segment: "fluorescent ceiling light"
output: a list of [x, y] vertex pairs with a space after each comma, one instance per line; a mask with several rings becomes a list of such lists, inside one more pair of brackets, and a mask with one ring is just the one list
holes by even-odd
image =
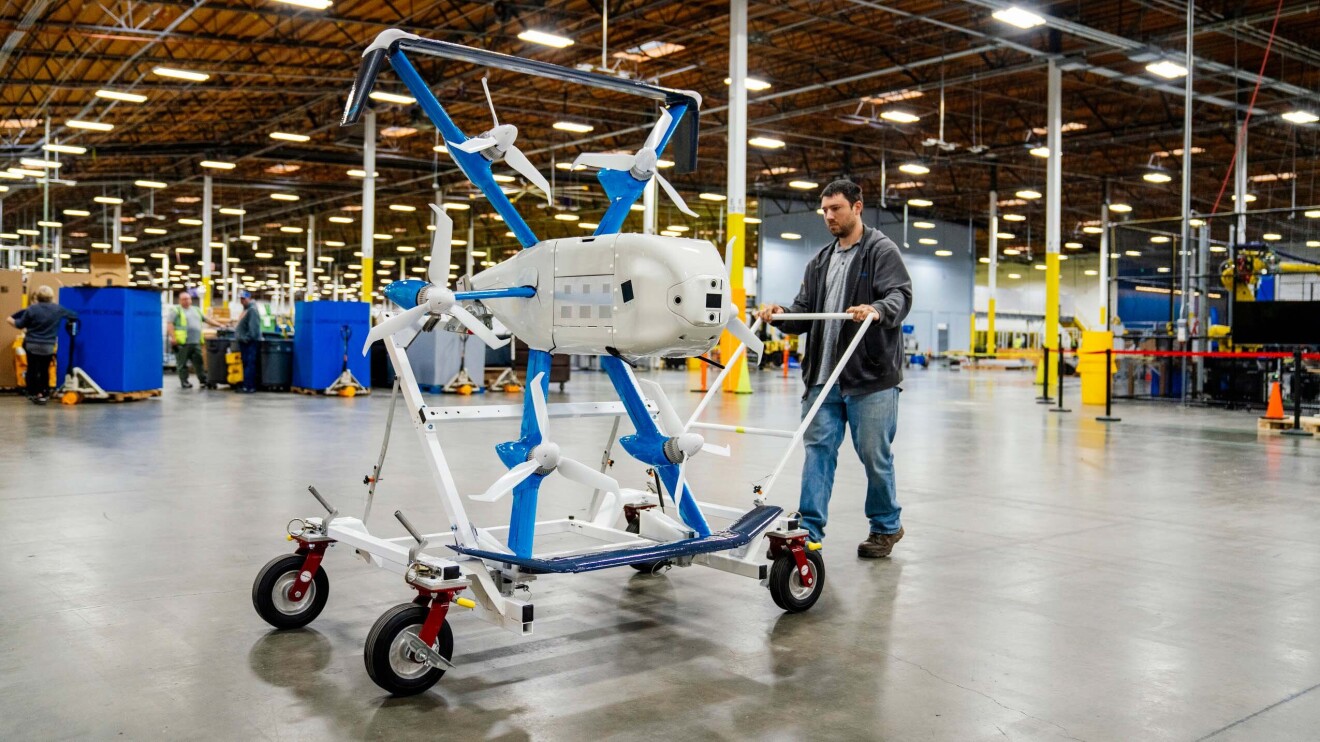
[[77, 155], [85, 154], [87, 148], [75, 145], [47, 144], [42, 147], [44, 151], [57, 153]]
[[[747, 90], [755, 92], [763, 91], [772, 87], [771, 83], [754, 77], [747, 77], [745, 80], [745, 86]], [[731, 85], [731, 78], [724, 78], [724, 84]]]
[[442, 145], [437, 145], [433, 146], [433, 151], [439, 153], [443, 153], [447, 154], [449, 151], [446, 145], [440, 144]]
[[[347, 175], [351, 177], [363, 178], [367, 177], [365, 171], [361, 169], [351, 169], [347, 171]], [[373, 170], [373, 177], [379, 177], [379, 172]]]
[[1065, 242], [1063, 247], [1070, 249], [1083, 249], [1083, 244], [1079, 242]]
[[1016, 192], [1015, 196], [1022, 199], [1029, 200], [1034, 200], [1042, 198], [1042, 193], [1033, 190], [1027, 189]]
[[571, 39], [542, 31], [532, 29], [528, 29], [518, 34], [518, 39], [528, 42], [560, 49], [570, 46], [575, 42]]
[[38, 236], [41, 234], [39, 230], [29, 229], [25, 228], [21, 228], [16, 230], [17, 233], [21, 235], [32, 236]]
[[103, 132], [108, 132], [114, 129], [114, 125], [108, 123], [79, 120], [66, 120], [65, 125], [71, 128], [80, 129]]
[[662, 169], [667, 168], [674, 167], [675, 163], [671, 161], [663, 159], [659, 159], [655, 162], [657, 167]]
[[392, 240], [393, 236], [389, 234], [377, 233], [373, 235], [373, 240], [384, 241]]
[[283, 141], [298, 142], [306, 142], [310, 140], [310, 136], [308, 135], [284, 132], [280, 131], [276, 131], [269, 134], [269, 138]]
[[932, 246], [938, 244], [938, 240], [934, 238], [919, 238], [918, 243], [924, 245], [928, 245]]
[[907, 124], [914, 123], [920, 120], [920, 116], [901, 110], [889, 110], [881, 113], [880, 118], [894, 123]]
[[784, 232], [780, 234], [780, 238], [786, 240], [796, 240], [801, 239], [801, 235], [797, 233], [789, 232]]
[[280, 226], [280, 231], [284, 233], [295, 234], [299, 234], [303, 232], [303, 228], [295, 226]]
[[230, 162], [205, 160], [198, 163], [201, 167], [214, 169], [227, 170], [231, 170], [235, 168], [237, 164]]
[[441, 207], [447, 210], [458, 210], [463, 211], [470, 210], [471, 206], [469, 204], [458, 202], [444, 202]]
[[1170, 242], [1170, 238], [1168, 236], [1158, 235], [1150, 237], [1150, 242], [1156, 244], [1164, 244]]
[[11, 173], [7, 171], [0, 171], [0, 178], [8, 179], [13, 180], [20, 180], [24, 177], [20, 174], [16, 173]]
[[1308, 111], [1300, 110], [1296, 110], [1280, 115], [1283, 119], [1296, 124], [1310, 124], [1320, 121], [1320, 117], [1315, 114]]
[[97, 196], [93, 198], [94, 202], [103, 204], [114, 205], [118, 205], [123, 203], [123, 199], [115, 197], [101, 196]]
[[744, 217], [744, 224], [753, 224], [751, 225], [761, 224], [762, 220], [760, 218], [752, 217]]
[[1041, 145], [1030, 149], [1028, 153], [1035, 157], [1044, 158], [1048, 158], [1050, 155], [1049, 147]]
[[554, 215], [555, 220], [575, 222], [579, 220], [579, 216], [575, 214], [565, 213], [558, 213]]
[[340, 216], [332, 216], [327, 219], [332, 223], [349, 224], [353, 223], [354, 220], [350, 217]]
[[923, 175], [930, 172], [930, 168], [920, 163], [913, 162], [900, 165], [898, 169], [902, 172], [913, 175]]
[[85, 217], [90, 216], [90, 212], [85, 210], [75, 209], [65, 209], [61, 212], [66, 216], [81, 217]]
[[593, 130], [594, 126], [582, 123], [569, 121], [556, 121], [551, 127], [557, 130], [575, 133], [586, 133]]
[[208, 80], [210, 75], [206, 73], [197, 72], [161, 66], [153, 68], [153, 73], [160, 76], [196, 82], [202, 82]]
[[929, 200], [920, 198], [912, 198], [907, 201], [908, 205], [919, 208], [924, 208], [933, 206], [933, 202]]
[[812, 190], [817, 188], [819, 184], [815, 182], [802, 180], [793, 180], [788, 183], [789, 187], [800, 190]]
[[105, 89], [99, 89], [93, 94], [97, 97], [118, 101], [134, 103], [142, 103], [147, 100], [147, 96], [139, 94], [116, 91]]
[[242, 216], [246, 214], [246, 210], [241, 208], [233, 207], [223, 207], [218, 209], [219, 213], [227, 215], [238, 216]]
[[1108, 207], [1109, 211], [1116, 213], [1130, 213], [1133, 209], [1131, 205], [1124, 203], [1111, 203]]
[[1304, 212], [1304, 216], [1307, 218], [1320, 218], [1320, 210], [1309, 210]]
[[699, 199], [716, 202], [721, 202], [727, 200], [727, 195], [708, 192], [703, 192], [698, 195]]
[[634, 204], [630, 205], [630, 211], [637, 212], [641, 212], [645, 210], [645, 208], [642, 204], [638, 204], [634, 203]]
[[1098, 226], [1084, 226], [1081, 231], [1086, 234], [1099, 234], [1103, 233], [1103, 229]]
[[21, 177], [26, 176], [37, 178], [44, 177], [46, 174], [44, 170], [34, 170], [25, 168], [11, 167], [6, 171], [13, 175]]
[[289, 202], [293, 202], [301, 199], [298, 195], [290, 193], [272, 193], [269, 197], [273, 200]]
[[514, 182], [516, 179], [512, 176], [507, 175], [503, 174], [493, 174], [492, 177], [495, 182], [500, 183], [507, 183]]
[[44, 169], [58, 169], [64, 164], [58, 161], [32, 158], [21, 158], [19, 163], [26, 167]]
[[916, 221], [912, 223], [913, 227], [917, 229], [933, 229], [937, 226], [934, 223], [926, 221]]
[[1025, 221], [1027, 217], [1021, 214], [1017, 214], [1004, 214], [1002, 218], [1006, 221], [1013, 222], [1020, 222]]
[[203, 222], [201, 220], [193, 218], [181, 218], [177, 220], [179, 224], [187, 226], [202, 226]]
[[410, 96], [391, 93], [380, 91], [373, 91], [368, 96], [373, 100], [389, 103], [404, 105], [410, 105], [416, 103], [416, 99]]
[[38, 226], [46, 228], [51, 228], [55, 229], [62, 228], [63, 223], [55, 221], [49, 221], [43, 220], [36, 222]]
[[[1278, 233], [1265, 233], [1261, 235], [1263, 240], [1270, 241], [1277, 241], [1282, 239], [1282, 235]], [[44, 223], [39, 222], [39, 226]]]
[[1037, 14], [1015, 6], [1010, 7], [996, 11], [992, 14], [993, 18], [1021, 29], [1029, 29], [1045, 24], [1045, 19]]
[[945, 249], [941, 249], [939, 250], [935, 250], [934, 253], [936, 256], [943, 257], [948, 257], [953, 255], [952, 251]]
[[162, 189], [168, 187], [168, 184], [164, 182], [147, 180], [136, 180], [135, 185], [145, 188], [156, 189]]
[[329, 0], [276, 0], [279, 2], [299, 7], [317, 10], [324, 10], [329, 8], [334, 4]]
[[1160, 184], [1171, 182], [1172, 178], [1169, 174], [1163, 172], [1154, 171], [1145, 173], [1142, 177], [1148, 182]]
[[1187, 76], [1188, 71], [1185, 67], [1169, 60], [1161, 60], [1146, 65], [1146, 70], [1151, 73], [1166, 79], [1176, 79]]
[[121, 235], [119, 239], [121, 243], [133, 243], [137, 242], [137, 238], [133, 236], [127, 235]]
[[389, 126], [380, 130], [379, 135], [384, 138], [403, 138], [417, 133], [417, 128], [406, 126]]
[[[1247, 203], [1251, 203], [1256, 201], [1258, 197], [1255, 194], [1249, 193], [1245, 195], [1244, 202]], [[1237, 201], [1236, 194], [1231, 195], [1231, 200]]]
[[996, 235], [997, 238], [1003, 240], [1010, 240], [1015, 239], [1015, 235], [1013, 233], [1001, 232], [997, 232]]
[[1135, 250], [1128, 250], [1124, 252], [1124, 255], [1131, 257], [1140, 257], [1142, 252]]
[[1047, 270], [1047, 265], [1038, 263], [1033, 265], [1034, 270]]
[[776, 149], [783, 148], [787, 145], [784, 141], [770, 137], [758, 136], [749, 139], [748, 144], [756, 147], [768, 149]]
[[407, 204], [390, 204], [388, 208], [393, 211], [406, 212], [415, 212], [417, 207]]
[[160, 235], [164, 235], [168, 233], [168, 231], [162, 228], [154, 227], [148, 227], [143, 230], [145, 234]]
[[341, 241], [326, 240], [324, 243], [325, 246], [330, 247], [344, 247], [345, 243]]

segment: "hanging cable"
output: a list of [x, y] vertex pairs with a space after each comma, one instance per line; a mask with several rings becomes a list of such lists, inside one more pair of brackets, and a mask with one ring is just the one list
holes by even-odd
[[[1247, 112], [1236, 140], [1233, 156], [1218, 193], [1211, 211], [1212, 216], [1217, 212], [1227, 186], [1234, 172], [1242, 140], [1252, 115], [1268, 61], [1273, 42], [1276, 36], [1277, 27], [1285, 0], [1279, 0], [1264, 54], [1249, 104]], [[1184, 152], [1182, 156], [1187, 157], [1188, 153]]]

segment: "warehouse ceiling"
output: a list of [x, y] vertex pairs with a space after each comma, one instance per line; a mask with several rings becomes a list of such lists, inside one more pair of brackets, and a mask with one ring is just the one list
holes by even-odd
[[[245, 212], [216, 214], [215, 241], [230, 241], [234, 261], [255, 276], [298, 257], [309, 215], [329, 272], [351, 269], [360, 236], [361, 181], [347, 171], [361, 167], [361, 128], [337, 125], [364, 46], [387, 28], [572, 66], [590, 66], [697, 92], [704, 98], [699, 168], [691, 174], [665, 173], [703, 217], [692, 221], [661, 199], [660, 226], [689, 227], [688, 234], [718, 239], [727, 147], [728, 3], [625, 0], [610, 5], [606, 27], [598, 2], [501, 2], [341, 0], [321, 11], [270, 0], [100, 2], [32, 0], [6, 3], [0, 15], [0, 167], [23, 167], [21, 159], [56, 159], [45, 143], [87, 148], [83, 154], [60, 154], [59, 181], [46, 190], [31, 177], [3, 180], [3, 232], [36, 231], [44, 215], [62, 223], [62, 248], [74, 266], [108, 240], [109, 207], [93, 198], [122, 198], [128, 254], [148, 260], [168, 249], [187, 266], [201, 230], [178, 220], [199, 219], [202, 174], [216, 179], [216, 206]], [[749, 198], [764, 214], [814, 200], [815, 190], [790, 187], [792, 180], [821, 184], [845, 174], [863, 183], [869, 203], [899, 208], [909, 199], [929, 200], [920, 213], [984, 226], [990, 190], [997, 187], [1005, 211], [1027, 217], [1010, 225], [1006, 245], [1043, 246], [1044, 201], [1016, 196], [1019, 191], [1044, 192], [1045, 160], [1029, 153], [1044, 142], [1047, 61], [1057, 57], [1063, 68], [1063, 233], [1093, 251], [1097, 238], [1080, 230], [1100, 216], [1103, 193], [1133, 206], [1129, 220], [1178, 214], [1183, 82], [1146, 71], [1160, 60], [1182, 61], [1186, 6], [1171, 0], [1114, 0], [1026, 5], [1048, 23], [1024, 30], [992, 17], [1008, 3], [844, 0], [750, 3], [749, 74], [768, 85], [749, 92], [749, 135], [783, 143], [773, 148], [749, 146]], [[1299, 109], [1320, 112], [1320, 2], [1220, 1], [1197, 3], [1192, 208], [1202, 213], [1231, 210], [1231, 181], [1220, 198], [1242, 118], [1251, 112], [1247, 156], [1255, 209], [1317, 204], [1317, 126], [1292, 123], [1281, 115]], [[502, 119], [519, 125], [521, 147], [555, 183], [553, 205], [529, 191], [517, 204], [541, 238], [579, 234], [603, 212], [604, 200], [592, 173], [563, 170], [579, 152], [637, 148], [657, 113], [632, 98], [492, 70], [489, 82]], [[437, 146], [436, 131], [414, 105], [375, 103], [381, 132], [378, 187], [377, 258], [419, 260], [426, 251], [427, 202], [437, 198], [473, 207], [455, 211], [458, 238], [472, 221], [476, 246], [500, 254], [516, 245]], [[473, 136], [489, 126], [478, 68], [426, 58], [418, 66], [461, 127]], [[570, 38], [572, 45], [558, 50], [518, 38], [530, 29]], [[1279, 228], [1315, 232], [1320, 221], [1301, 218]], [[161, 66], [206, 75], [203, 81], [162, 75]], [[377, 90], [405, 92], [388, 69]], [[1173, 182], [1152, 185], [1142, 175], [1167, 170]], [[556, 121], [592, 126], [584, 134], [553, 128]], [[71, 127], [70, 120], [110, 125], [108, 132]], [[107, 92], [146, 96], [142, 103], [104, 97]], [[272, 139], [272, 131], [308, 136], [305, 142]], [[207, 160], [235, 163], [231, 170], [205, 170]], [[41, 244], [41, 235], [18, 234], [18, 244]]]

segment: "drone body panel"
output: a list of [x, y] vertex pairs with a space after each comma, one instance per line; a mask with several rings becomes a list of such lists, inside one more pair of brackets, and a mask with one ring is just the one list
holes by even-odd
[[625, 356], [693, 356], [707, 352], [718, 340], [731, 315], [728, 283], [718, 253], [710, 242], [639, 234], [614, 234], [547, 241], [473, 277], [472, 288], [489, 289], [531, 285], [538, 289], [534, 299], [496, 299], [485, 301], [486, 306], [531, 348], [558, 353], [605, 355], [615, 352]]

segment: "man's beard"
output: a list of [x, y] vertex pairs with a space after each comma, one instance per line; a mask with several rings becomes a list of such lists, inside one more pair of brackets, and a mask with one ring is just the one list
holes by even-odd
[[836, 237], [841, 237], [849, 234], [852, 230], [852, 224], [845, 224], [841, 222], [836, 222], [834, 226], [828, 227], [832, 235]]

